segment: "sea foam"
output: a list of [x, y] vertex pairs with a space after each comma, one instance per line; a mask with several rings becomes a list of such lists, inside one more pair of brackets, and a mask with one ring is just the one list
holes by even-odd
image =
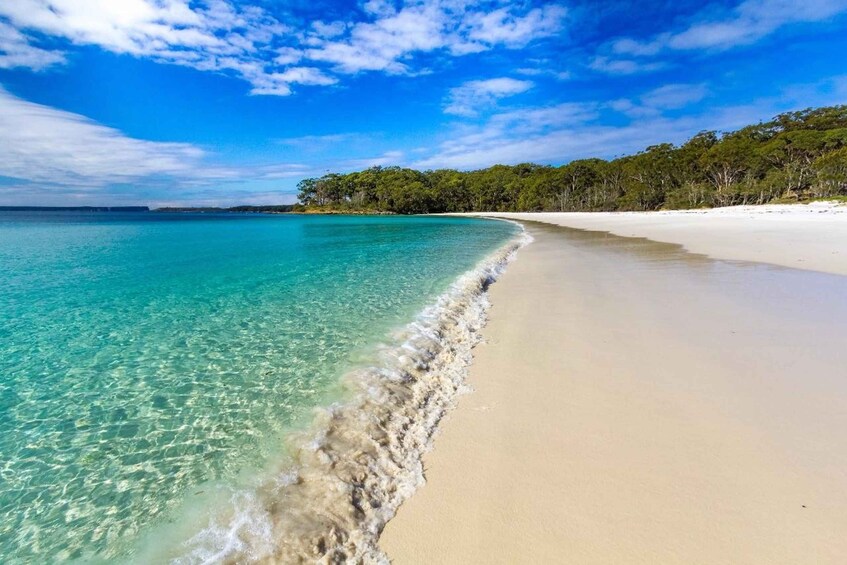
[[378, 545], [380, 533], [402, 504], [425, 482], [422, 457], [431, 447], [437, 425], [465, 389], [465, 378], [490, 305], [486, 291], [531, 237], [525, 231], [457, 279], [449, 289], [392, 338], [379, 352], [379, 363], [344, 376], [350, 400], [318, 410], [310, 429], [291, 439], [293, 459], [281, 472], [254, 491], [233, 491], [228, 516], [218, 517], [186, 543], [185, 552], [173, 562], [182, 565], [246, 562], [285, 563], [389, 563]]

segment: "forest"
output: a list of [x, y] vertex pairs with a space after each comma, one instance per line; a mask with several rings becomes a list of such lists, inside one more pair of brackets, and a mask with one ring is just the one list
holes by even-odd
[[527, 163], [510, 166], [498, 165], [470, 172], [445, 169], [421, 171], [398, 167], [376, 167], [346, 174], [331, 173], [318, 178], [306, 178], [298, 184], [298, 201], [293, 211], [362, 212], [407, 214], [479, 211], [596, 211], [681, 209], [847, 197], [847, 105], [782, 113], [771, 120], [730, 132], [702, 131], [679, 146], [667, 143], [650, 146], [638, 153], [610, 160], [595, 158], [575, 160], [559, 167]]

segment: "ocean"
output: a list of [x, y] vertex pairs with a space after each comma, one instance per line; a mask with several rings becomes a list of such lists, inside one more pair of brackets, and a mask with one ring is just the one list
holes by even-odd
[[434, 427], [462, 387], [462, 377], [485, 312], [484, 289], [520, 243], [520, 227], [505, 222], [465, 218], [163, 213], [1, 212], [0, 217], [0, 554], [4, 563], [57, 562], [198, 563], [256, 559], [383, 560], [374, 542], [383, 524], [421, 482], [420, 454], [426, 449]]

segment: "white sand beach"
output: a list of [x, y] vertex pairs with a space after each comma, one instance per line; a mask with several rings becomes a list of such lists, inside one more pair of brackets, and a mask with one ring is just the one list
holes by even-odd
[[604, 231], [626, 237], [644, 237], [655, 241], [680, 244], [688, 251], [722, 259], [756, 261], [796, 268], [841, 274], [847, 274], [847, 206], [829, 202], [816, 202], [806, 205], [785, 205], [739, 206], [710, 209], [646, 212], [553, 213], [496, 213], [471, 215], [496, 217], [540, 222], [580, 229]]
[[593, 231], [525, 223], [534, 238], [491, 290], [490, 321], [483, 331], [486, 343], [477, 348], [468, 380], [474, 389], [444, 421], [433, 451], [425, 458], [427, 484], [405, 503], [383, 533], [380, 544], [394, 563], [650, 563], [709, 564], [844, 563], [847, 547], [847, 291], [847, 209], [828, 205], [642, 214], [495, 214], [513, 219], [549, 222]]

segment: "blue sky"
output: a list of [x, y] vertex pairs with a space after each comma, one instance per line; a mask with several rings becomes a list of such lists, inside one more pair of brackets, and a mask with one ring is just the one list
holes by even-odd
[[350, 171], [373, 165], [468, 169], [530, 161], [556, 165], [587, 156], [614, 157], [663, 141], [680, 142], [703, 129], [730, 130], [794, 108], [847, 103], [847, 0], [759, 0], [702, 2], [517, 2], [454, 0], [387, 1], [271, 0], [16, 0], [0, 3], [0, 204], [80, 205], [84, 204], [215, 205], [293, 202], [298, 180], [330, 171]]

